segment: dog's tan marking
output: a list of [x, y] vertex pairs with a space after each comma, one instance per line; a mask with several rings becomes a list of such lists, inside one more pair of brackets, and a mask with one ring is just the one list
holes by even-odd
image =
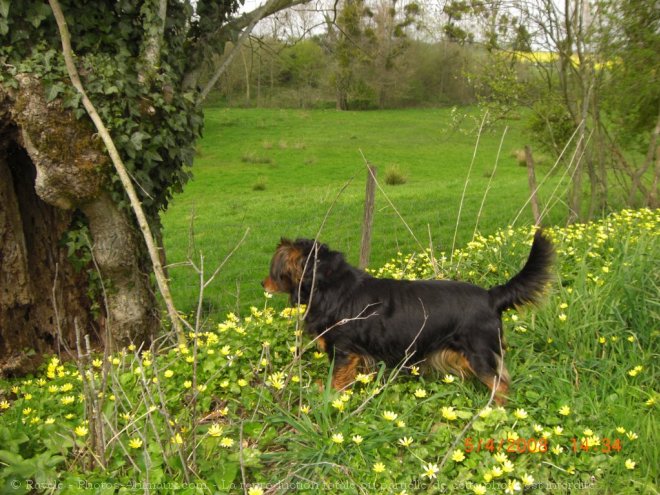
[[327, 352], [326, 349], [327, 349], [327, 345], [324, 337], [320, 336], [316, 338], [316, 344], [319, 350], [323, 352]]
[[474, 376], [475, 374], [470, 365], [467, 359], [462, 353], [449, 349], [442, 349], [426, 357], [426, 362], [427, 366], [441, 372], [454, 374], [463, 379], [469, 376]]
[[339, 366], [335, 365], [332, 378], [332, 387], [336, 390], [341, 390], [345, 388], [353, 382], [357, 373], [357, 370], [362, 360], [360, 355], [350, 353], [345, 364]]
[[475, 372], [467, 359], [462, 353], [449, 349], [443, 349], [431, 355], [425, 360], [427, 366], [443, 373], [450, 373], [458, 376], [463, 379], [474, 375], [492, 391], [495, 391], [494, 401], [499, 405], [505, 405], [509, 388], [510, 377], [501, 357], [497, 356], [497, 369], [500, 373], [500, 376], [490, 375], [481, 375]]
[[510, 376], [504, 364], [502, 356], [496, 356], [497, 364], [497, 369], [500, 375], [486, 375], [482, 376], [478, 375], [476, 376], [493, 392], [494, 390], [494, 400], [499, 405], [503, 407], [506, 403], [509, 390]]

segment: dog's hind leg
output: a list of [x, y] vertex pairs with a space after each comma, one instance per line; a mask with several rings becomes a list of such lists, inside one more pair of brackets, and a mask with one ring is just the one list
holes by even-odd
[[476, 377], [489, 388], [494, 395], [495, 402], [499, 405], [505, 405], [509, 391], [510, 377], [503, 360], [503, 357], [493, 352], [490, 358], [480, 355], [472, 355], [471, 366]]

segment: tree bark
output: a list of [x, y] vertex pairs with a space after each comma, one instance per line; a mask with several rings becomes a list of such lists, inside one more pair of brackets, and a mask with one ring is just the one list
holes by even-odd
[[87, 277], [84, 271], [77, 272], [68, 259], [66, 247], [62, 245], [61, 238], [68, 229], [74, 212], [52, 206], [41, 199], [35, 191], [36, 170], [28, 154], [17, 144], [18, 130], [12, 136], [3, 133], [0, 144], [0, 377], [20, 375], [33, 370], [40, 362], [42, 353], [60, 351], [60, 337], [70, 344], [75, 340], [74, 317], [78, 315], [80, 324], [93, 335], [97, 335], [90, 319], [92, 301], [86, 296]]
[[[75, 348], [74, 318], [78, 319], [79, 326], [99, 343], [117, 347], [133, 342], [137, 344], [150, 341], [150, 331], [158, 327], [154, 312], [156, 306], [148, 276], [143, 275], [142, 247], [135, 235], [136, 228], [128, 212], [120, 209], [103, 188], [107, 175], [108, 159], [100, 142], [86, 121], [79, 121], [57, 101], [46, 102], [41, 84], [35, 79], [25, 74], [17, 76], [17, 90], [0, 90], [0, 149], [6, 150], [0, 169], [0, 375], [24, 372], [38, 362], [39, 354]], [[74, 268], [63, 240], [64, 234], [69, 231], [76, 211], [84, 212], [92, 236], [91, 249], [102, 279], [113, 281], [105, 292], [106, 301], [91, 301], [87, 295], [90, 288], [100, 295], [100, 287], [90, 287], [89, 266]], [[27, 354], [35, 354], [35, 359], [26, 359]], [[92, 312], [93, 302], [99, 308]], [[58, 341], [58, 330], [63, 341]], [[25, 353], [30, 348], [36, 353]]]

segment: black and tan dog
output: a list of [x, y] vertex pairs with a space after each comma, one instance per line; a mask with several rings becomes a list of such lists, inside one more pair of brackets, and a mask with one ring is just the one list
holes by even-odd
[[445, 280], [425, 280], [411, 281], [376, 278], [348, 264], [342, 254], [312, 240], [300, 239], [293, 241], [282, 239], [272, 259], [269, 275], [262, 284], [267, 291], [289, 293], [292, 303], [306, 304], [305, 329], [315, 337], [331, 359], [335, 360], [332, 382], [333, 388], [342, 389], [352, 382], [361, 363], [383, 362], [389, 366], [415, 362], [431, 368], [464, 376], [474, 375], [493, 391], [497, 402], [504, 403], [509, 385], [509, 377], [503, 362], [502, 312], [512, 307], [535, 302], [541, 294], [550, 277], [549, 269], [553, 258], [553, 244], [537, 230], [528, 259], [522, 270], [507, 282], [487, 290], [465, 282]]

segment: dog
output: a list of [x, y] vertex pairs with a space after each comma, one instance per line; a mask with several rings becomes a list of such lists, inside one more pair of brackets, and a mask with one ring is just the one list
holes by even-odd
[[489, 388], [497, 404], [504, 405], [509, 390], [510, 378], [503, 361], [504, 349], [501, 314], [507, 309], [537, 302], [551, 277], [550, 270], [554, 255], [553, 243], [537, 229], [527, 261], [521, 270], [506, 283], [487, 289], [466, 282], [449, 280], [401, 280], [376, 278], [348, 264], [342, 253], [330, 249], [327, 245], [308, 239], [289, 240], [282, 238], [272, 258], [269, 275], [261, 284], [268, 293], [288, 293], [292, 304], [305, 304], [307, 308], [304, 320], [305, 329], [315, 338], [334, 364], [331, 385], [336, 390], [344, 389], [354, 381], [359, 368], [366, 363], [382, 362], [391, 367], [413, 362], [419, 363], [425, 370], [434, 369], [462, 377], [475, 376]]

